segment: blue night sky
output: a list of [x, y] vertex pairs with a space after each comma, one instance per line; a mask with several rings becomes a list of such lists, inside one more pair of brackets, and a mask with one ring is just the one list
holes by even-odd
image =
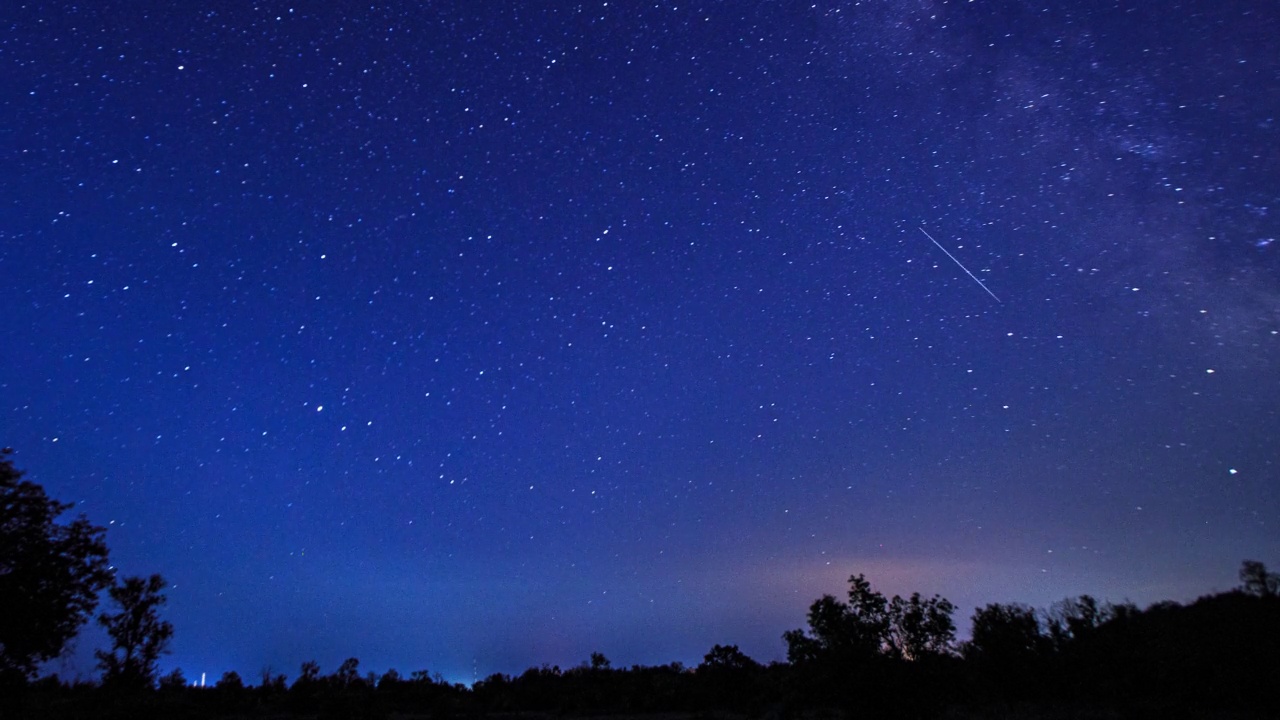
[[[123, 574], [164, 574], [176, 637], [164, 669], [289, 673], [311, 658], [327, 673], [351, 655], [368, 671], [429, 669], [457, 681], [547, 663], [571, 666], [600, 650], [617, 665], [697, 662], [714, 643], [735, 644], [762, 662], [783, 657], [782, 631], [802, 626], [808, 603], [862, 572], [884, 593], [939, 592], [959, 605], [958, 625], [985, 602], [1045, 603], [1082, 593], [1143, 603], [1230, 589], [1243, 558], [1280, 563], [1280, 8], [1266, 2], [904, 0], [647, 3], [559, 2], [4, 4], [0, 17], [0, 438], [32, 479], [107, 527], [113, 562]], [[90, 675], [96, 634], [89, 631], [59, 672]]]

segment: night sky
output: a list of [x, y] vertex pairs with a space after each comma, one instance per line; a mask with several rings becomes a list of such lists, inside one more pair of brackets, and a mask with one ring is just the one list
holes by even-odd
[[[327, 673], [351, 655], [368, 671], [429, 669], [457, 682], [546, 663], [570, 667], [600, 650], [617, 665], [697, 662], [714, 643], [733, 644], [762, 662], [783, 657], [782, 631], [803, 626], [808, 603], [862, 572], [884, 593], [940, 593], [957, 603], [959, 627], [985, 602], [1047, 603], [1081, 593], [1144, 603], [1231, 589], [1243, 558], [1280, 564], [1280, 12], [1274, 2], [900, 0], [648, 3], [602, 2], [241, 3], [4, 3], [0, 23], [0, 439], [31, 478], [103, 526], [119, 573], [165, 575], [175, 642], [163, 665], [196, 677], [235, 669], [255, 683], [263, 666], [293, 676], [311, 658]], [[90, 675], [97, 634], [88, 630], [61, 673]]]

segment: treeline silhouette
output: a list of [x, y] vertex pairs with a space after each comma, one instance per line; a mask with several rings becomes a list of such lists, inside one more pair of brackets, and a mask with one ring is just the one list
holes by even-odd
[[[884, 597], [862, 574], [851, 577], [843, 599], [827, 594], [810, 604], [806, 628], [784, 632], [787, 662], [758, 663], [733, 645], [714, 645], [695, 668], [680, 664], [617, 668], [600, 652], [575, 667], [536, 666], [516, 675], [494, 674], [468, 688], [427, 672], [364, 674], [353, 657], [326, 675], [315, 661], [303, 663], [295, 680], [266, 669], [254, 684], [229, 671], [209, 687], [195, 687], [180, 669], [158, 678], [157, 663], [175, 629], [159, 617], [164, 585], [161, 577], [117, 579], [107, 575], [102, 531], [80, 518], [65, 526], [54, 521], [68, 507], [50, 499], [12, 467], [5, 450], [0, 462], [0, 718], [435, 718], [635, 717], [640, 715], [709, 718], [1276, 718], [1280, 710], [1280, 577], [1255, 560], [1242, 563], [1239, 588], [1182, 604], [1166, 600], [1142, 609], [1130, 603], [1111, 604], [1083, 594], [1041, 609], [1019, 604], [988, 604], [971, 614], [969, 640], [957, 641], [954, 605], [941, 596]], [[103, 588], [121, 612], [98, 616], [114, 643], [96, 653], [104, 680], [66, 682], [54, 675], [36, 679], [39, 663], [55, 656], [91, 613]]]

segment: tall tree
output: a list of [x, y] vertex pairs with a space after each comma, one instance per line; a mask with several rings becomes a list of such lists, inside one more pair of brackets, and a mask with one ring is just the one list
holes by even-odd
[[167, 651], [173, 632], [172, 624], [160, 619], [158, 609], [167, 601], [162, 592], [166, 584], [161, 575], [153, 574], [148, 578], [130, 577], [110, 588], [110, 596], [120, 609], [120, 613], [100, 615], [99, 620], [113, 640], [111, 651], [98, 650], [95, 654], [104, 673], [104, 684], [134, 689], [153, 686], [156, 679], [158, 658]]
[[17, 470], [10, 459], [12, 449], [0, 449], [0, 625], [0, 680], [25, 680], [34, 675], [40, 662], [57, 657], [98, 605], [98, 593], [112, 582], [104, 529], [91, 524], [83, 515], [64, 525], [57, 519], [73, 505], [50, 499], [40, 485], [23, 479], [24, 472]]
[[849, 578], [850, 587], [847, 594], [848, 600], [850, 630], [854, 649], [860, 653], [876, 653], [882, 650], [887, 639], [891, 621], [885, 596], [879, 592], [871, 589], [870, 583], [864, 575], [860, 574]]

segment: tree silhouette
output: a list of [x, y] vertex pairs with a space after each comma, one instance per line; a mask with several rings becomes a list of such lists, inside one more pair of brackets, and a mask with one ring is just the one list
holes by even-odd
[[1269, 572], [1264, 564], [1258, 561], [1246, 560], [1242, 564], [1239, 574], [1242, 584], [1242, 589], [1245, 593], [1261, 597], [1275, 597], [1280, 596], [1280, 574]]
[[590, 669], [597, 671], [602, 671], [609, 670], [611, 666], [611, 663], [603, 653], [597, 652], [592, 652], [590, 656]]
[[110, 688], [131, 687], [138, 692], [102, 693], [88, 683], [69, 684], [53, 676], [26, 686], [18, 703], [0, 692], [0, 719], [18, 709], [23, 717], [306, 717], [310, 718], [461, 717], [883, 717], [887, 718], [988, 717], [1275, 717], [1275, 680], [1280, 674], [1280, 581], [1259, 562], [1245, 562], [1241, 571], [1242, 587], [1182, 605], [1163, 601], [1141, 610], [1132, 604], [1113, 605], [1082, 594], [1040, 610], [1019, 604], [991, 604], [974, 611], [972, 638], [955, 653], [953, 604], [937, 595], [884, 598], [860, 574], [851, 578], [847, 601], [826, 594], [809, 606], [808, 628], [785, 634], [793, 664], [755, 662], [734, 645], [714, 645], [694, 671], [680, 665], [614, 667], [599, 651], [568, 671], [545, 664], [515, 676], [496, 673], [468, 688], [418, 670], [407, 679], [394, 670], [360, 677], [358, 659], [348, 657], [333, 674], [322, 676], [316, 662], [303, 663], [298, 681], [287, 689], [285, 677], [263, 668], [261, 687], [247, 687], [236, 671], [225, 672], [213, 688], [189, 688], [180, 669], [155, 682], [155, 660], [173, 632], [155, 613], [164, 600], [160, 576], [127, 579], [110, 591], [122, 612], [101, 617], [117, 644], [112, 653], [99, 652]]
[[954, 645], [956, 628], [952, 619], [954, 604], [938, 595], [925, 600], [916, 592], [907, 599], [895, 595], [891, 601], [873, 589], [864, 575], [851, 576], [847, 602], [842, 602], [830, 595], [824, 595], [811, 605], [807, 617], [810, 630], [790, 630], [782, 636], [787, 645], [789, 662], [796, 663], [817, 660], [831, 660], [841, 662], [861, 662], [883, 655], [900, 659], [915, 659], [951, 654]]
[[867, 659], [878, 655], [887, 641], [890, 620], [887, 601], [883, 595], [872, 590], [870, 584], [862, 574], [849, 578], [848, 602], [842, 602], [830, 595], [824, 595], [810, 606], [807, 616], [809, 631], [794, 630], [784, 633], [783, 638], [788, 647], [788, 660], [793, 663], [820, 660], [850, 661]]
[[737, 671], [758, 668], [758, 663], [741, 651], [736, 644], [724, 646], [717, 644], [705, 655], [703, 663], [699, 666], [699, 670], [724, 670]]
[[83, 514], [68, 524], [59, 524], [56, 519], [73, 506], [50, 499], [40, 485], [22, 479], [24, 473], [16, 469], [9, 458], [12, 449], [0, 449], [0, 609], [0, 683], [25, 680], [34, 675], [39, 663], [59, 655], [97, 606], [99, 591], [110, 584], [113, 576], [108, 564], [104, 529], [90, 524]]
[[844, 606], [832, 595], [824, 595], [810, 605], [807, 617], [810, 631], [797, 629], [784, 632], [783, 639], [787, 646], [787, 660], [793, 664], [802, 664], [814, 662], [831, 652], [841, 634], [840, 627], [844, 621]]
[[1000, 604], [996, 603], [976, 610], [972, 618], [971, 639], [965, 649], [966, 658], [1002, 665], [1013, 665], [1037, 659], [1048, 649], [1048, 638], [1042, 633], [1036, 612], [1033, 608], [1019, 604]]
[[180, 667], [159, 678], [158, 684], [161, 691], [165, 691], [172, 692], [185, 689], [188, 684], [188, 681]]
[[887, 639], [891, 621], [885, 596], [877, 591], [873, 591], [869, 582], [864, 575], [860, 574], [849, 579], [850, 587], [847, 594], [848, 598], [847, 630], [850, 634], [850, 647], [858, 654], [875, 654], [882, 650]]
[[1117, 605], [1110, 603], [1102, 603], [1088, 594], [1073, 598], [1067, 598], [1052, 605], [1045, 614], [1048, 636], [1057, 650], [1066, 650], [1091, 636], [1096, 630], [1120, 615], [1135, 612], [1137, 608], [1131, 605]]
[[320, 670], [319, 664], [315, 660], [310, 660], [302, 663], [299, 676], [295, 683], [300, 684], [312, 683], [318, 681]]
[[223, 673], [221, 677], [215, 684], [215, 688], [238, 691], [244, 689], [244, 684], [240, 675], [234, 669]]
[[915, 593], [907, 600], [895, 595], [889, 606], [890, 629], [888, 635], [891, 654], [902, 659], [917, 660], [927, 657], [952, 654], [956, 630], [952, 617], [955, 608], [951, 602], [937, 595], [927, 600], [922, 599], [919, 593]]
[[276, 673], [269, 665], [263, 667], [260, 671], [260, 683], [259, 687], [261, 692], [273, 694], [281, 694], [287, 691], [288, 687], [286, 674], [280, 673]]
[[161, 592], [166, 584], [159, 574], [153, 574], [148, 578], [130, 577], [110, 588], [111, 599], [120, 607], [120, 612], [113, 614], [104, 613], [98, 619], [114, 642], [110, 651], [98, 650], [95, 654], [104, 673], [104, 684], [134, 689], [151, 687], [155, 684], [159, 656], [166, 653], [173, 633], [173, 626], [159, 617], [158, 608], [167, 601]]
[[702, 690], [702, 709], [729, 708], [740, 711], [758, 707], [760, 665], [734, 645], [722, 645], [716, 644], [706, 655], [696, 671], [696, 679]]
[[339, 687], [349, 687], [355, 684], [359, 679], [358, 666], [359, 668], [359, 659], [352, 657], [343, 661], [332, 677]]

